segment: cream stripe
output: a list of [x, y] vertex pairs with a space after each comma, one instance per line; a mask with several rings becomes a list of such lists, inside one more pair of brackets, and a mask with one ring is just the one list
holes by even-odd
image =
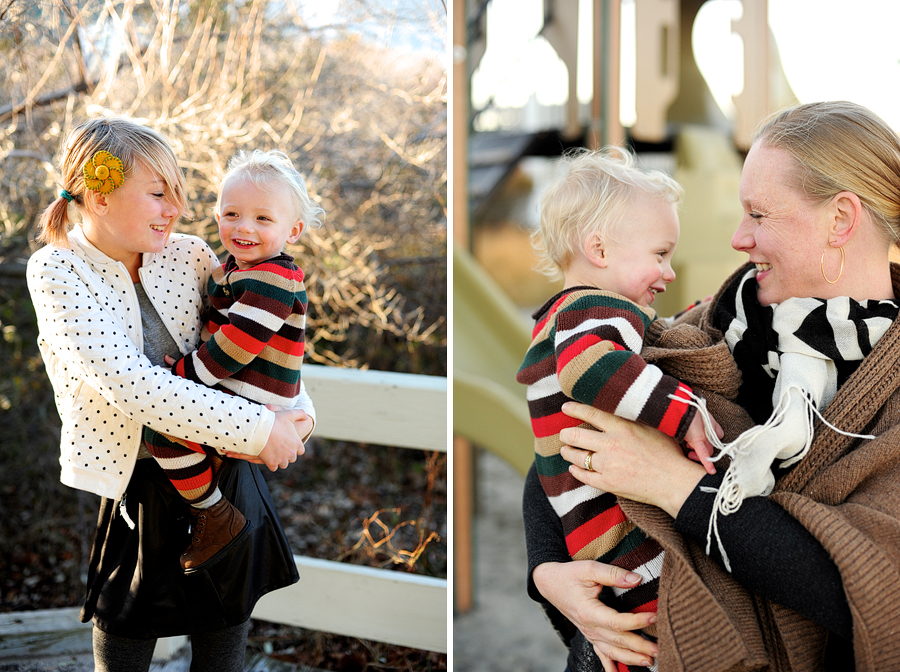
[[526, 400], [533, 401], [554, 395], [562, 391], [557, 377], [555, 372], [531, 384], [526, 387]]
[[586, 485], [583, 485], [575, 489], [553, 497], [547, 497], [559, 517], [562, 517], [582, 503], [598, 497], [604, 492]]
[[617, 330], [621, 337], [621, 342], [630, 350], [637, 353], [641, 351], [643, 340], [630, 322], [620, 317], [614, 317], [609, 319], [590, 319], [569, 330], [557, 330], [555, 344], [557, 345], [579, 334], [594, 331], [603, 326], [612, 327]]
[[630, 420], [636, 420], [662, 377], [663, 373], [657, 366], [647, 365], [628, 389], [616, 408], [614, 415]]

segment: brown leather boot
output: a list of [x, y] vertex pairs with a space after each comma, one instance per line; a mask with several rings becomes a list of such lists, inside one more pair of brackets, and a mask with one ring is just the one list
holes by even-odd
[[190, 508], [192, 537], [191, 544], [181, 556], [180, 561], [182, 569], [189, 570], [197, 568], [235, 540], [248, 524], [242, 513], [223, 497], [218, 503], [207, 509]]

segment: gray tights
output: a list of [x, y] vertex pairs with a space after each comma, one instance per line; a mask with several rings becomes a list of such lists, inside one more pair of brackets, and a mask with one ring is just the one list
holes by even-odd
[[[192, 635], [190, 639], [192, 656], [190, 672], [243, 672], [247, 637], [250, 629], [250, 620], [240, 625], [216, 631]], [[156, 640], [133, 639], [113, 635], [93, 627], [93, 645], [95, 672], [137, 672], [149, 670]]]

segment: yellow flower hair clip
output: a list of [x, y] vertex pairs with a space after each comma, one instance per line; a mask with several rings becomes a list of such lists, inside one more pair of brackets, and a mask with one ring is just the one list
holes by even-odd
[[109, 194], [124, 183], [124, 165], [121, 159], [104, 150], [100, 150], [84, 165], [83, 170], [86, 189], [105, 195]]

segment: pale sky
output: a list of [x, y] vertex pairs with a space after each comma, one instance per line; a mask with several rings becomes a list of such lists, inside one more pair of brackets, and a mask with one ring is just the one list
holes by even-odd
[[[775, 37], [788, 81], [801, 102], [834, 99], [847, 99], [868, 106], [900, 132], [900, 2], [874, 0], [769, 0], [769, 23]], [[478, 108], [493, 94], [498, 107], [521, 107], [533, 93], [542, 104], [563, 103], [566, 98], [566, 68], [545, 40], [534, 37], [541, 25], [540, 0], [493, 0], [489, 7], [488, 50], [472, 80], [473, 105]], [[740, 0], [711, 0], [703, 6], [695, 24], [694, 42], [695, 58], [719, 104], [730, 116], [731, 96], [743, 87], [741, 38], [731, 34], [731, 20], [739, 17], [743, 8]], [[633, 52], [634, 0], [622, 0], [622, 123], [630, 126], [634, 118], [633, 87]], [[579, 92], [579, 99], [587, 101], [590, 94], [590, 2], [581, 1], [580, 24], [584, 27], [579, 46]]]

